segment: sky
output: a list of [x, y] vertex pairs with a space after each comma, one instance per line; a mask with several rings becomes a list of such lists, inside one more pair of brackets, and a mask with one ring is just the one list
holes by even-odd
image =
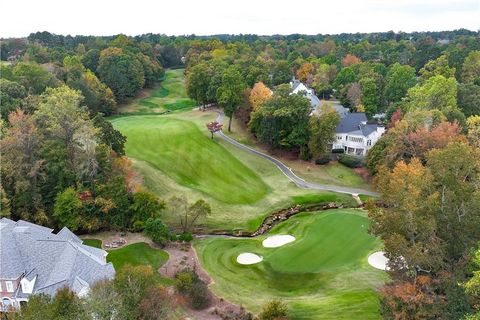
[[300, 0], [262, 0], [237, 0], [233, 1], [195, 0], [83, 0], [79, 1], [63, 0], [2, 0], [0, 6], [2, 14], [0, 21], [0, 37], [22, 37], [37, 31], [48, 31], [52, 33], [67, 35], [112, 35], [119, 34], [136, 35], [146, 33], [161, 33], [169, 35], [195, 34], [200, 35], [223, 34], [257, 34], [262, 35], [299, 33], [304, 34], [329, 34], [365, 32], [400, 31], [438, 31], [464, 28], [476, 31], [480, 29], [480, 0]]

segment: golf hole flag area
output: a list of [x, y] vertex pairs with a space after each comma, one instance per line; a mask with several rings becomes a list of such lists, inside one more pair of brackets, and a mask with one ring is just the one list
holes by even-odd
[[253, 312], [259, 312], [263, 304], [272, 299], [280, 299], [288, 304], [291, 319], [379, 319], [379, 303], [377, 290], [388, 278], [387, 273], [371, 266], [367, 260], [370, 254], [381, 250], [382, 244], [379, 239], [368, 234], [369, 220], [364, 211], [353, 209], [338, 209], [313, 213], [301, 213], [274, 227], [268, 234], [254, 238], [222, 238], [214, 237], [195, 240], [194, 244], [203, 266], [214, 280], [211, 288], [216, 294]]

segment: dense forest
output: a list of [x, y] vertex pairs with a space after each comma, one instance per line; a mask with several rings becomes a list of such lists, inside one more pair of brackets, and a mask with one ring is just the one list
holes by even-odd
[[124, 154], [125, 138], [104, 118], [118, 114], [117, 105], [127, 102], [142, 90], [153, 86], [162, 79], [165, 68], [185, 68], [187, 93], [199, 105], [218, 104], [229, 118], [239, 117], [258, 140], [274, 148], [294, 151], [303, 159], [319, 158], [328, 153], [327, 145], [331, 143], [338, 118], [333, 112], [325, 112], [318, 117], [310, 117], [310, 105], [305, 97], [290, 94], [288, 82], [295, 77], [314, 89], [319, 98], [336, 98], [353, 111], [365, 112], [372, 122], [374, 114], [386, 114], [382, 121], [389, 129], [363, 160], [382, 198], [367, 205], [372, 224], [370, 232], [382, 238], [390, 264], [391, 281], [381, 289], [382, 313], [386, 319], [480, 319], [480, 104], [480, 33], [466, 30], [440, 32], [267, 36], [246, 35], [188, 36], [175, 37], [153, 34], [130, 37], [123, 35], [107, 37], [53, 35], [47, 32], [36, 32], [24, 39], [1, 39], [1, 154], [1, 215], [24, 219], [52, 227], [68, 226], [72, 231], [90, 232], [107, 229], [138, 230], [166, 204], [144, 188], [140, 177]]

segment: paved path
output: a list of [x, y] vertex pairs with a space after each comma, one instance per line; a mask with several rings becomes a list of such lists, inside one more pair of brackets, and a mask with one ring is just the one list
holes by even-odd
[[[362, 189], [345, 187], [323, 184], [309, 182], [299, 177], [287, 166], [279, 160], [271, 156], [243, 144], [226, 135], [221, 131], [216, 132], [216, 136], [233, 145], [240, 149], [251, 153], [261, 157], [273, 163], [293, 182], [300, 188], [318, 190], [324, 190], [355, 195], [362, 194], [372, 196], [380, 196], [377, 192]], [[223, 111], [216, 111], [218, 115], [216, 122], [223, 123], [225, 116]]]

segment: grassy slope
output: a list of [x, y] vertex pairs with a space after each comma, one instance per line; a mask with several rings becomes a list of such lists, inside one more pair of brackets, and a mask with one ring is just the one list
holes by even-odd
[[[342, 165], [337, 162], [332, 162], [326, 165], [315, 165], [314, 163], [295, 159], [294, 160], [284, 157], [280, 159], [286, 164], [300, 177], [309, 181], [324, 184], [332, 184], [342, 186], [370, 189], [370, 185], [359, 175], [353, 170]], [[252, 135], [241, 125], [239, 120], [234, 118], [232, 124], [233, 132], [229, 133], [225, 131], [228, 135], [237, 140], [258, 150], [268, 153], [265, 147], [254, 141]]]
[[112, 262], [116, 270], [119, 270], [122, 266], [127, 264], [135, 266], [138, 265], [148, 265], [152, 266], [153, 270], [158, 270], [168, 259], [168, 253], [162, 250], [158, 249], [151, 248], [147, 243], [137, 243], [131, 244], [121, 248], [108, 251], [107, 260], [108, 262]]
[[[340, 201], [353, 205], [353, 199], [347, 195], [304, 190], [297, 187], [271, 163], [259, 157], [240, 150], [223, 141], [216, 139], [212, 142], [207, 131], [204, 127], [206, 123], [215, 119], [216, 114], [211, 112], [190, 111], [169, 115], [124, 117], [111, 120], [115, 127], [128, 136], [127, 155], [134, 159], [135, 167], [142, 172], [146, 186], [164, 200], [175, 195], [184, 194], [192, 201], [202, 197], [212, 205], [212, 214], [204, 223], [204, 227], [211, 229], [240, 229], [255, 230], [265, 216], [272, 211], [291, 205], [294, 201], [293, 196], [314, 196], [326, 201]], [[177, 132], [176, 136], [156, 142], [154, 136], [159, 138], [170, 133], [162, 131], [168, 127], [157, 126], [157, 122], [174, 124], [188, 127], [188, 133], [172, 128]], [[242, 177], [242, 182], [247, 178], [255, 184], [225, 185], [225, 181], [234, 181], [228, 176], [236, 175], [238, 170], [245, 172], [253, 171], [255, 175], [248, 173], [248, 177]], [[205, 174], [199, 171], [222, 174], [220, 179], [208, 176], [197, 185], [186, 183], [192, 177]], [[167, 210], [162, 218], [170, 225], [175, 225], [179, 220], [169, 215]], [[175, 171], [186, 170], [188, 174], [183, 182], [179, 184], [185, 178], [180, 175], [166, 172], [169, 170]], [[217, 169], [210, 167], [217, 161], [229, 167]], [[190, 125], [178, 120], [187, 120], [197, 125], [198, 130], [192, 129]], [[184, 149], [178, 146], [178, 142], [186, 143], [190, 148]], [[131, 134], [136, 135], [136, 142], [132, 145]], [[141, 135], [142, 128], [150, 128]], [[230, 160], [232, 156], [241, 162]], [[198, 148], [195, 140], [202, 149]]]
[[184, 69], [178, 69], [174, 70], [166, 70], [164, 78], [161, 83], [152, 89], [147, 91], [149, 95], [145, 98], [137, 100], [128, 105], [120, 106], [120, 113], [156, 113], [163, 112], [167, 110], [173, 111], [178, 110], [191, 108], [195, 106], [195, 102], [188, 98], [184, 84]]
[[[292, 234], [298, 239], [293, 243], [279, 248], [271, 249], [263, 248], [261, 242], [266, 236], [253, 239], [234, 239], [210, 238], [199, 241], [195, 244], [203, 265], [215, 281], [211, 288], [218, 294], [257, 313], [262, 304], [271, 299], [277, 297], [287, 302], [293, 319], [380, 319], [378, 311], [379, 306], [375, 288], [381, 285], [386, 278], [386, 274], [369, 266], [367, 262], [367, 255], [381, 247], [380, 241], [366, 233], [369, 221], [360, 210], [344, 209], [313, 214], [304, 214], [298, 215], [274, 228], [269, 234]], [[240, 266], [235, 260], [238, 254], [246, 251], [258, 253], [264, 257], [263, 262], [252, 266]]]

